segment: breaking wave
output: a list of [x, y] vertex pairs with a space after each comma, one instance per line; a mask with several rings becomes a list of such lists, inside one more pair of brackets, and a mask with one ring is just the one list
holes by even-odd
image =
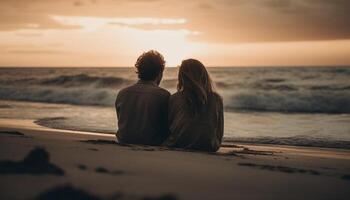
[[98, 88], [118, 88], [124, 85], [130, 84], [133, 80], [126, 79], [119, 77], [105, 77], [91, 76], [84, 74], [78, 74], [76, 75], [62, 75], [54, 77], [48, 78], [42, 78], [38, 79], [32, 78], [25, 78], [13, 80], [6, 80], [8, 81], [1, 80], [0, 83], [8, 85], [10, 84], [19, 86], [24, 85], [34, 85], [66, 87], [85, 87], [90, 86]]
[[72, 75], [70, 76], [64, 75], [48, 79], [40, 80], [39, 84], [49, 85], [60, 86], [69, 87], [90, 86], [94, 86], [103, 88], [107, 87], [114, 88], [118, 87], [122, 85], [128, 84], [132, 81], [130, 80], [119, 77], [103, 77], [91, 76], [84, 74], [80, 74], [76, 75]]
[[80, 105], [91, 105], [106, 106], [110, 106], [114, 105], [115, 97], [116, 99], [117, 90], [108, 89], [74, 88], [61, 88], [39, 87], [15, 87], [17, 88], [9, 87], [0, 87], [0, 99], [7, 100], [35, 101], [36, 102], [58, 103], [62, 103]]
[[[350, 92], [338, 91], [321, 91], [317, 90], [297, 91], [289, 91], [285, 92], [277, 91], [266, 91], [256, 90], [254, 91], [242, 91], [229, 95], [224, 93], [224, 102], [226, 111], [257, 111], [280, 112], [322, 113], [350, 113]], [[32, 101], [54, 103], [63, 103], [81, 105], [113, 106], [118, 90], [119, 89], [105, 88], [73, 87], [69, 88], [55, 87], [38, 87], [34, 86], [28, 87], [20, 87], [0, 86], [0, 99], [7, 100], [13, 100]]]
[[350, 92], [330, 91], [312, 91], [308, 90], [306, 91], [278, 92], [276, 91], [257, 91], [237, 93], [229, 97], [228, 100], [226, 97], [226, 108], [230, 110], [244, 110], [259, 111], [282, 112], [291, 112], [314, 113], [350, 113]]
[[[284, 76], [271, 76], [261, 77], [261, 70], [253, 73], [252, 71], [242, 72], [240, 76], [226, 69], [219, 71], [214, 79], [219, 92], [224, 98], [224, 102], [226, 111], [253, 111], [282, 112], [321, 113], [350, 113], [350, 84], [347, 80], [346, 74], [350, 72], [348, 69], [336, 68], [338, 69], [319, 69], [307, 73], [300, 71], [286, 71]], [[52, 74], [50, 72], [40, 75], [38, 71], [30, 76], [20, 70], [23, 74], [19, 75], [15, 74], [11, 76], [0, 76], [0, 99], [5, 100], [15, 100], [86, 105], [113, 106], [118, 90], [136, 81], [131, 78], [130, 74], [126, 74], [122, 71], [100, 73], [83, 72], [76, 70], [77, 73], [68, 74], [72, 72], [62, 70]], [[161, 86], [171, 91], [175, 91], [177, 81], [175, 76], [166, 78], [162, 81]], [[310, 75], [319, 76], [317, 79], [304, 81], [299, 79], [301, 75]], [[109, 74], [106, 76], [101, 76], [101, 74]], [[222, 74], [226, 70], [228, 74]]]

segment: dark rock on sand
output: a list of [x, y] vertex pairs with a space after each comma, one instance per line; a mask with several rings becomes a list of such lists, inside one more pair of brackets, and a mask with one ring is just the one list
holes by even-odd
[[343, 181], [344, 180], [346, 180], [350, 181], [350, 174], [346, 174], [342, 176]]
[[79, 164], [78, 167], [80, 170], [86, 170], [87, 168], [87, 166], [82, 164]]
[[36, 199], [37, 200], [72, 200], [70, 199], [79, 200], [175, 200], [179, 199], [174, 195], [172, 194], [168, 194], [157, 197], [140, 197], [132, 195], [125, 195], [121, 193], [116, 193], [112, 195], [107, 197], [103, 197], [97, 196], [88, 192], [70, 185], [65, 185], [61, 186], [58, 186], [48, 190], [39, 195]]
[[79, 200], [98, 200], [102, 199], [98, 197], [87, 192], [69, 185], [63, 185], [65, 186], [60, 186], [50, 189], [39, 195], [36, 199], [37, 200], [66, 200], [70, 199]]
[[20, 137], [29, 138], [29, 137], [20, 132], [16, 131], [0, 131], [0, 135], [9, 136]]
[[143, 200], [176, 200], [178, 199], [175, 195], [169, 194], [165, 194], [167, 195], [163, 195], [159, 197], [145, 197], [141, 199]]
[[0, 174], [28, 174], [39, 175], [50, 174], [60, 176], [64, 175], [64, 171], [62, 169], [55, 165], [49, 162], [49, 154], [45, 149], [41, 148], [37, 148], [33, 150], [21, 161], [15, 162], [17, 161], [10, 161], [8, 160], [0, 161]]

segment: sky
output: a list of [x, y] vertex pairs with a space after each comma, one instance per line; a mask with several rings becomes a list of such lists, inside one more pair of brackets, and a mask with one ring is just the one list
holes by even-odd
[[142, 52], [154, 49], [163, 54], [168, 66], [177, 66], [185, 58], [195, 58], [200, 60], [207, 66], [325, 66], [350, 65], [350, 0], [344, 0], [58, 0], [0, 0], [0, 66], [64, 66], [68, 67], [81, 66], [133, 66], [137, 58]]

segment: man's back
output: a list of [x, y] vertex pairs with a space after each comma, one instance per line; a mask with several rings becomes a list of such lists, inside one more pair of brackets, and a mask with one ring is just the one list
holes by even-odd
[[115, 103], [118, 120], [118, 128], [117, 137], [120, 143], [142, 144], [149, 145], [160, 145], [168, 135], [167, 119], [168, 101], [170, 94], [168, 91], [159, 87], [151, 81], [139, 81], [139, 82], [120, 91], [118, 95]]

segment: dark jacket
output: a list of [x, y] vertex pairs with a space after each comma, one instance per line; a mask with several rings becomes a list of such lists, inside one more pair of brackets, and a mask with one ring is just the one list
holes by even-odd
[[118, 120], [118, 130], [116, 135], [119, 142], [124, 143], [151, 145], [160, 145], [168, 135], [167, 117], [168, 101], [170, 94], [168, 91], [159, 87], [152, 82], [146, 81], [140, 81], [129, 87], [122, 89], [118, 94], [115, 104]]
[[223, 126], [224, 122], [223, 111], [223, 100], [218, 94], [214, 93], [211, 94], [208, 100], [208, 104], [205, 111], [201, 114], [194, 116], [186, 107], [186, 101], [181, 92], [177, 92], [170, 97], [169, 102], [169, 110], [168, 115], [170, 134], [166, 141], [165, 140], [164, 145], [171, 147], [191, 149], [207, 151], [217, 151], [220, 147], [223, 135]]

